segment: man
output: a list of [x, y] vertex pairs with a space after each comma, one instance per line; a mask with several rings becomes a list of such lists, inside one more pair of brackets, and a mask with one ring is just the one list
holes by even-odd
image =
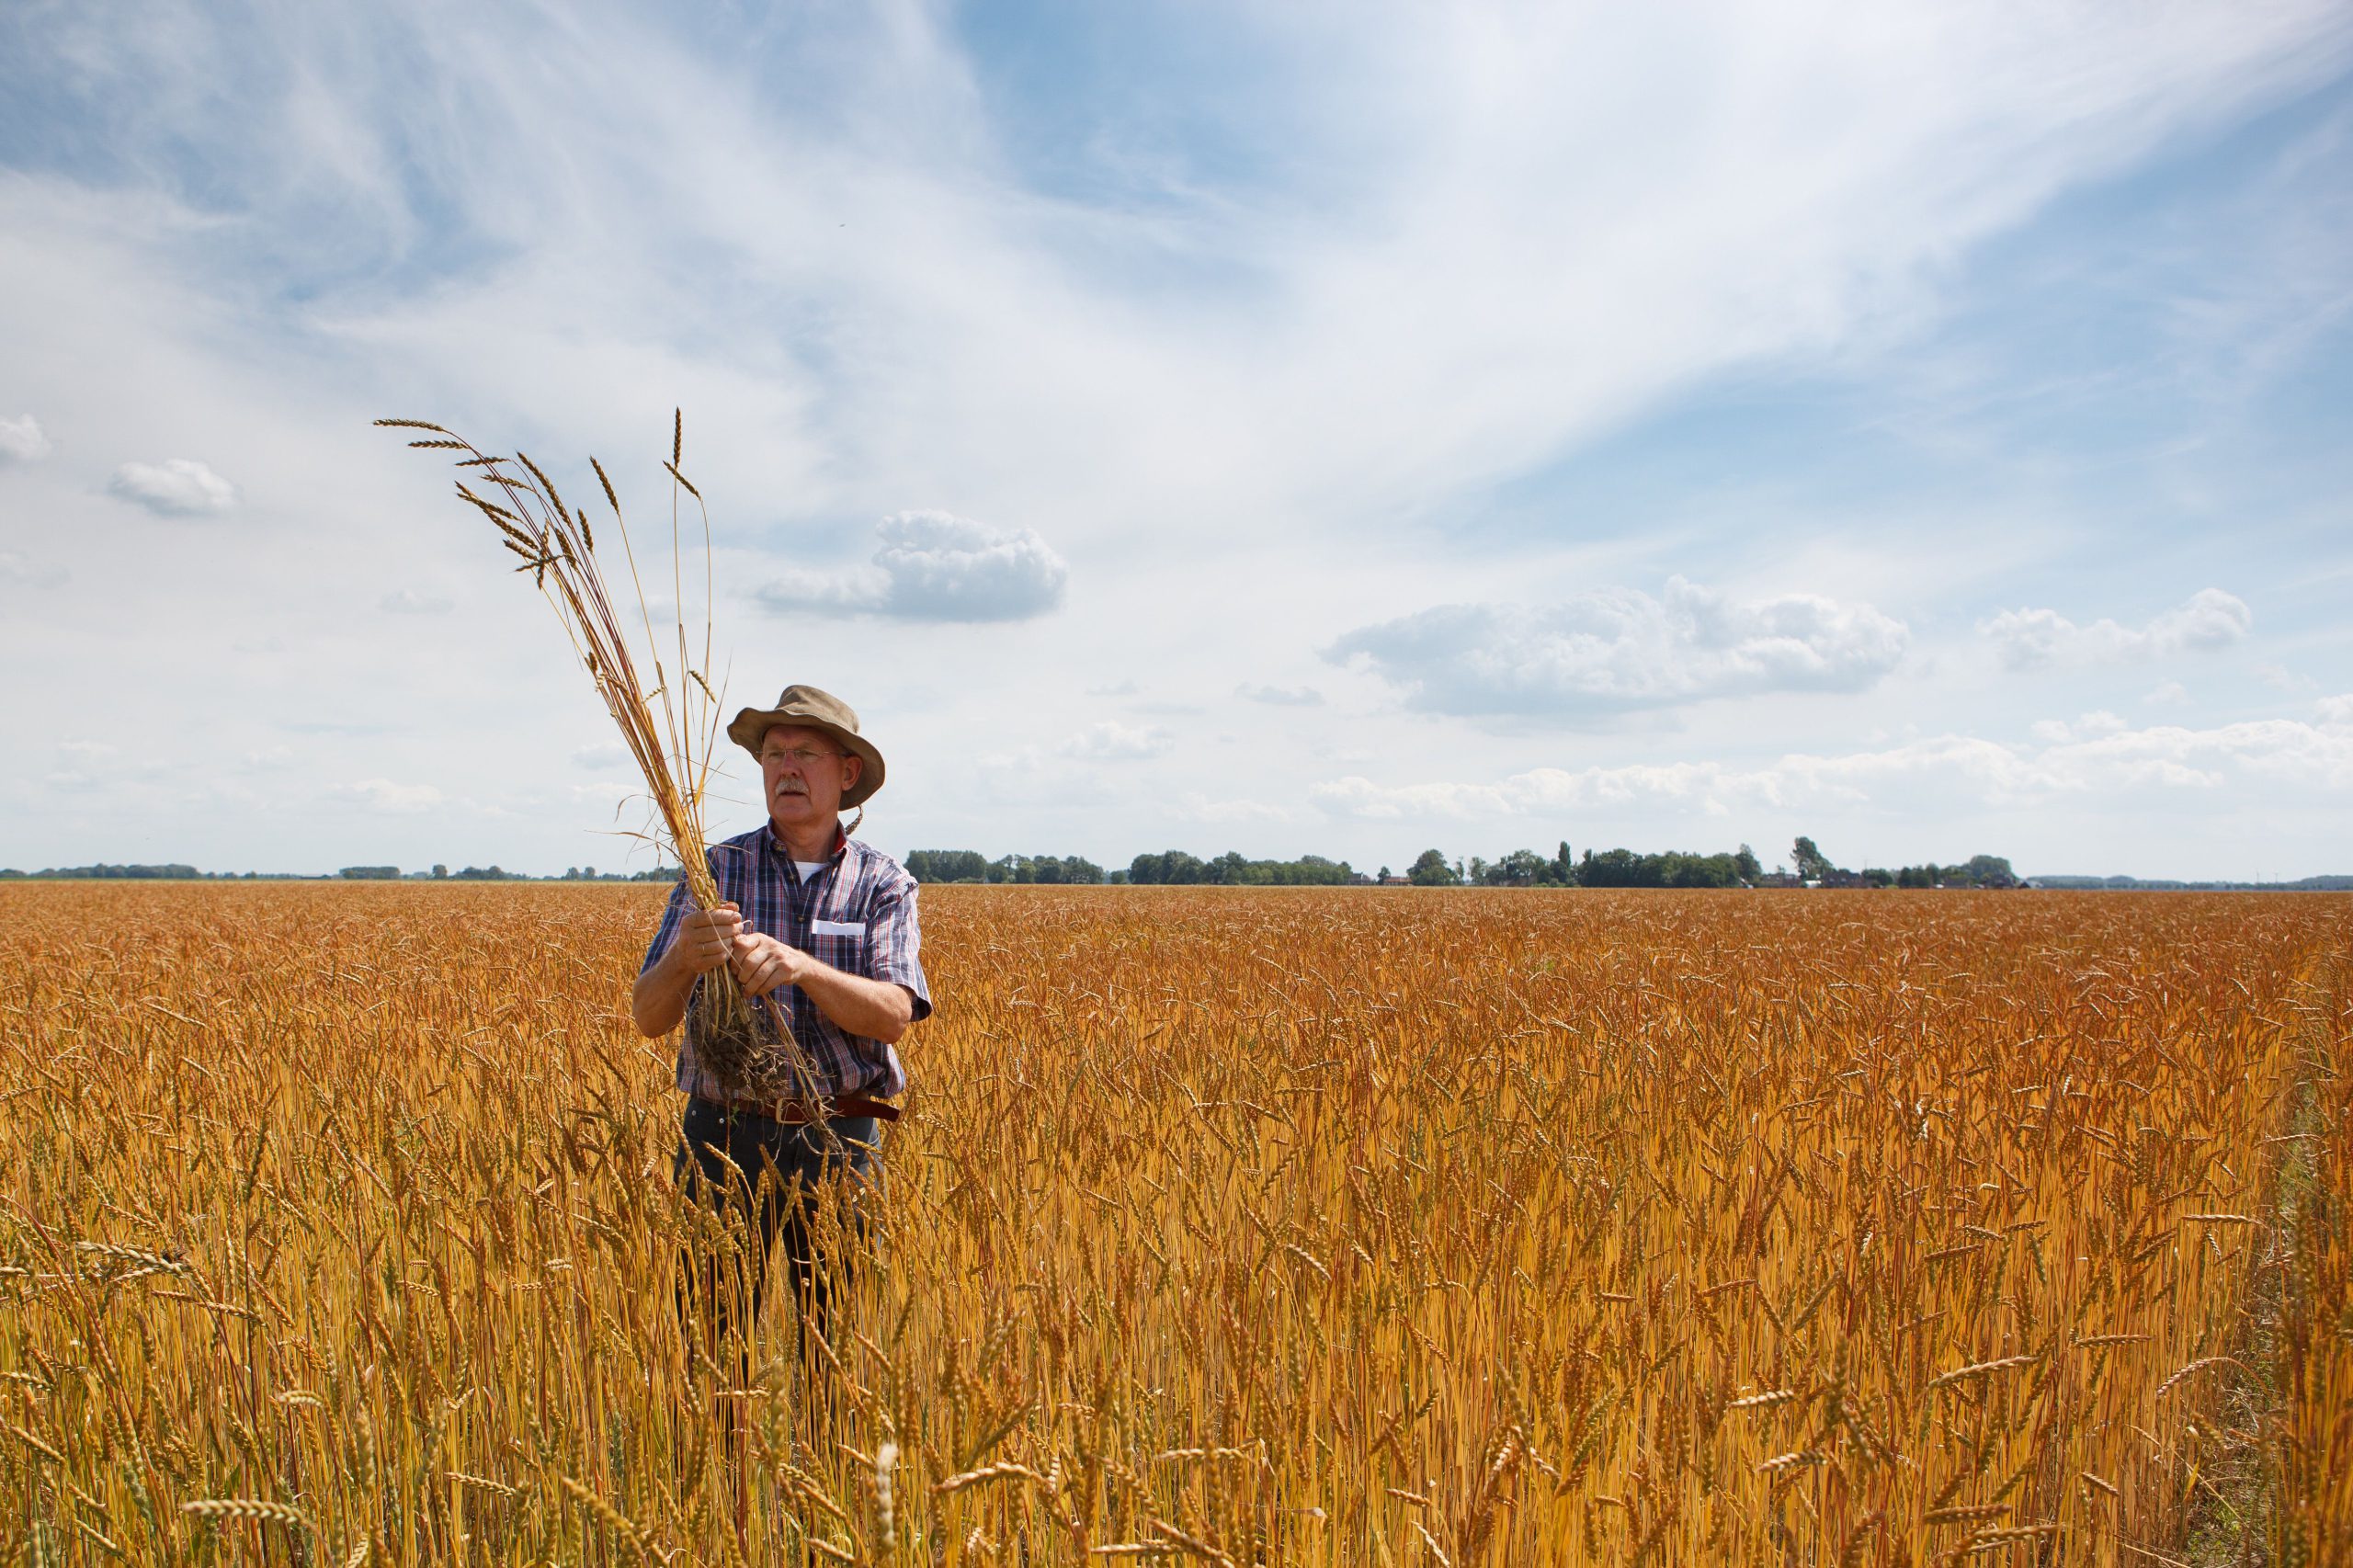
[[[884, 782], [884, 761], [847, 704], [814, 687], [793, 685], [769, 708], [742, 710], [726, 733], [758, 759], [768, 823], [707, 849], [722, 906], [697, 911], [681, 883], [675, 889], [632, 991], [632, 1015], [640, 1032], [657, 1037], [686, 1022], [676, 1062], [676, 1086], [688, 1095], [676, 1168], [681, 1182], [723, 1206], [742, 1206], [748, 1252], [740, 1279], [697, 1270], [681, 1305], [703, 1314], [713, 1350], [733, 1323], [739, 1295], [748, 1314], [741, 1326], [748, 1342], [771, 1250], [782, 1242], [801, 1313], [803, 1346], [811, 1329], [826, 1335], [834, 1274], [813, 1224], [819, 1194], [837, 1192], [849, 1221], [880, 1154], [880, 1125], [899, 1117], [890, 1100], [906, 1086], [895, 1042], [933, 1010], [920, 960], [915, 881], [891, 858], [847, 836], [839, 813], [868, 800]], [[816, 1072], [815, 1100], [756, 1094], [745, 1085], [722, 1082], [697, 1058], [704, 1023], [700, 978], [729, 962], [765, 1027], [786, 1029]]]

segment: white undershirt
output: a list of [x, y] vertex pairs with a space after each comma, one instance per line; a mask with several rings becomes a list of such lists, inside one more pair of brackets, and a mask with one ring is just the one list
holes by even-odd
[[801, 881], [804, 885], [812, 881], [824, 870], [830, 862], [824, 861], [811, 862], [795, 860], [795, 865]]

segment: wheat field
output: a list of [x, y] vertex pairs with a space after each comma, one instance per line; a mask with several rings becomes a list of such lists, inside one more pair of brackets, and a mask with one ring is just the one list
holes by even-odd
[[940, 1011], [902, 1045], [916, 1084], [890, 1142], [848, 1328], [804, 1365], [779, 1291], [745, 1381], [689, 1357], [672, 1304], [680, 1253], [732, 1244], [670, 1186], [678, 1111], [665, 1046], [628, 1030], [625, 995], [661, 892], [645, 887], [16, 884], [0, 896], [0, 1537], [7, 1562], [1421, 1564], [2331, 1562], [2353, 1555], [2353, 902], [2325, 895], [1699, 894], [928, 888], [926, 953]]

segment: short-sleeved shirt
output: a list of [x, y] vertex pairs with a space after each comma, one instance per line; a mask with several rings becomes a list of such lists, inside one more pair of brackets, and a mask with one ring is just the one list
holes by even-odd
[[[916, 881], [889, 856], [852, 839], [837, 838], [835, 851], [813, 877], [804, 878], [770, 824], [706, 847], [719, 895], [738, 907], [749, 932], [765, 933], [845, 972], [900, 984], [912, 993], [915, 1020], [929, 1017], [933, 1007], [921, 965]], [[835, 1024], [797, 986], [787, 986], [755, 1002], [782, 1018], [817, 1071], [819, 1090], [828, 1096], [896, 1096], [905, 1089], [905, 1074], [895, 1050], [885, 1042], [851, 1034]], [[742, 1089], [724, 1085], [697, 1063], [696, 1042], [701, 1029], [703, 984], [699, 979], [690, 996], [676, 1063], [676, 1085], [684, 1092], [721, 1099]], [[683, 880], [675, 888], [640, 970], [642, 974], [665, 952], [692, 905]]]

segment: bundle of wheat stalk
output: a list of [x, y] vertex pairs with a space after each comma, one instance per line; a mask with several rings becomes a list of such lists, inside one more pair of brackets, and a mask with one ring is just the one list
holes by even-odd
[[[615, 488], [597, 459], [590, 458], [621, 541], [657, 684], [648, 695], [598, 563], [594, 532], [584, 508], [567, 510], [551, 479], [520, 450], [511, 458], [489, 454], [441, 426], [420, 420], [383, 417], [377, 426], [428, 433], [408, 442], [412, 448], [459, 452], [457, 465], [497, 498], [476, 493], [461, 476], [455, 492], [495, 528], [553, 608], [636, 763], [659, 817], [661, 839], [680, 862], [688, 895], [699, 909], [712, 909], [722, 902], [705, 851], [703, 811], [720, 733], [721, 697], [708, 677], [712, 642], [706, 612], [700, 668], [691, 661], [685, 619], [678, 492], [692, 497], [702, 516], [707, 611], [710, 601], [710, 524], [699, 493], [682, 472], [683, 412], [674, 415], [673, 450], [665, 467], [673, 483], [672, 547], [676, 670], [665, 667]], [[695, 1043], [699, 1063], [736, 1090], [813, 1097], [817, 1087], [813, 1067], [787, 1028], [769, 1027], [725, 965], [704, 977], [704, 1007]]]

